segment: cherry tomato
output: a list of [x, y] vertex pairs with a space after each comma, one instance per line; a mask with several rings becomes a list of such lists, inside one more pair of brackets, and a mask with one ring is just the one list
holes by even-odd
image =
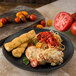
[[31, 15], [30, 16], [30, 20], [35, 21], [37, 17], [37, 16], [33, 14]]
[[52, 20], [48, 20], [47, 22], [47, 26], [52, 26]]
[[35, 27], [38, 28], [43, 28], [43, 25], [39, 24]]
[[0, 28], [3, 27], [3, 23], [1, 21], [0, 24]]
[[21, 12], [17, 12], [16, 15], [16, 17], [20, 17], [18, 16], [23, 15], [23, 13]]
[[39, 48], [43, 47], [42, 46], [42, 43], [38, 43], [40, 42], [36, 43], [36, 47]]
[[72, 14], [72, 17], [75, 22], [76, 20], [76, 12]]
[[30, 20], [30, 15], [27, 15], [26, 18], [28, 20]]
[[26, 18], [22, 17], [24, 18], [21, 18], [21, 21], [24, 22], [26, 21]]
[[20, 18], [18, 17], [16, 17], [15, 20], [16, 23], [20, 23]]
[[21, 18], [25, 18], [25, 17], [23, 14], [19, 16], [20, 20]]
[[46, 22], [43, 20], [39, 23], [45, 27]]
[[72, 24], [71, 29], [72, 34], [76, 36], [76, 21]]
[[38, 66], [38, 62], [37, 59], [33, 59], [32, 61], [31, 59], [31, 66], [34, 68]]
[[69, 13], [65, 12], [60, 12], [56, 17], [54, 21], [54, 26], [57, 30], [62, 31], [67, 31], [70, 27], [72, 23], [73, 20], [71, 15]]
[[12, 18], [8, 16], [6, 17], [8, 18], [6, 18], [9, 23], [13, 22], [12, 21]]
[[7, 19], [5, 18], [1, 18], [0, 21], [1, 22], [4, 24], [8, 23], [7, 22]]
[[22, 11], [22, 12], [26, 17], [28, 14], [28, 12], [26, 11]]

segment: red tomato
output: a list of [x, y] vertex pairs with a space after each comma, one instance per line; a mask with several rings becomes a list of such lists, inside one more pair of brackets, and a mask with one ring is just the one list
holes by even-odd
[[12, 21], [12, 18], [8, 16], [6, 18], [9, 23], [13, 22]]
[[6, 24], [7, 23], [7, 19], [5, 18], [1, 18], [0, 21], [1, 23]]
[[51, 32], [46, 32], [48, 31], [44, 32], [40, 32], [37, 37], [37, 40], [43, 42], [41, 43], [46, 43], [51, 45], [52, 46], [59, 46], [60, 44], [57, 40], [56, 38], [55, 40], [54, 34]]
[[30, 16], [30, 20], [35, 21], [37, 17], [37, 16], [33, 14], [31, 15]]
[[72, 24], [71, 29], [72, 34], [76, 36], [76, 21]]
[[16, 17], [15, 20], [16, 23], [20, 23], [20, 18], [18, 17]]
[[3, 27], [3, 23], [0, 22], [0, 28]]
[[26, 18], [21, 18], [21, 21], [24, 22], [26, 21]]
[[75, 22], [76, 20], [76, 12], [72, 14], [72, 17]]
[[30, 15], [27, 15], [26, 18], [28, 21], [30, 19]]
[[32, 61], [31, 59], [31, 66], [33, 67], [37, 67], [38, 66], [38, 62], [37, 59], [33, 59]]
[[70, 27], [72, 23], [73, 20], [71, 15], [69, 13], [65, 12], [60, 12], [56, 17], [54, 21], [54, 26], [57, 30], [62, 31], [67, 31]]
[[43, 20], [39, 23], [45, 27], [46, 22]]

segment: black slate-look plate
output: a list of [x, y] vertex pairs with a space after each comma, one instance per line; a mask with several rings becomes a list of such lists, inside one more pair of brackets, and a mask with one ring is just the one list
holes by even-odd
[[[59, 33], [61, 37], [63, 40], [63, 44], [65, 45], [64, 56], [64, 62], [60, 65], [54, 66], [50, 66], [49, 64], [42, 66], [42, 65], [35, 68], [32, 68], [29, 63], [29, 65], [24, 65], [22, 61], [24, 56], [26, 55], [24, 55], [20, 58], [18, 59], [13, 57], [11, 53], [12, 52], [8, 53], [5, 49], [3, 45], [3, 53], [7, 60], [17, 67], [18, 67], [25, 70], [38, 72], [43, 71], [49, 71], [57, 69], [65, 65], [71, 58], [73, 56], [74, 50], [72, 43], [67, 37], [60, 33]], [[27, 29], [25, 29], [18, 32], [8, 37], [5, 41], [5, 43], [10, 41], [16, 37], [18, 37], [18, 36], [31, 30], [33, 29], [31, 28]], [[38, 29], [34, 28], [35, 32], [37, 33], [46, 31], [50, 31], [51, 30], [45, 29]]]

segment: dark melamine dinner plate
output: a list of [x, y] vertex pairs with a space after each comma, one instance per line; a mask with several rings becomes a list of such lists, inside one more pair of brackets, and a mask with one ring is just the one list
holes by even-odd
[[[65, 45], [64, 56], [64, 62], [60, 65], [52, 66], [48, 64], [44, 65], [39, 65], [38, 67], [34, 68], [31, 67], [29, 63], [29, 65], [24, 65], [22, 59], [23, 61], [23, 57], [26, 55], [22, 55], [22, 57], [18, 59], [19, 58], [14, 58], [11, 53], [10, 51], [10, 53], [5, 50], [7, 49], [5, 49], [3, 44], [3, 53], [6, 59], [14, 65], [15, 65], [15, 66], [28, 71], [33, 71], [37, 72], [44, 71], [42, 72], [47, 71], [49, 71], [57, 69], [63, 66], [67, 63], [68, 63], [68, 62], [72, 57], [74, 52], [74, 48], [72, 43], [71, 40], [64, 35], [60, 33], [59, 33], [61, 37], [63, 40], [63, 44]], [[6, 39], [4, 43], [6, 43], [19, 36], [22, 34], [27, 32], [33, 29], [34, 29], [36, 33], [47, 31], [51, 31], [48, 29], [38, 29], [34, 28], [30, 28], [28, 29], [24, 29], [10, 36]]]

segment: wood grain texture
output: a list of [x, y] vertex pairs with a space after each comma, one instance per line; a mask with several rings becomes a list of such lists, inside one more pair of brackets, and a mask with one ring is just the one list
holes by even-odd
[[[23, 30], [22, 29], [30, 27], [30, 28], [34, 27], [37, 23], [43, 19], [45, 18], [37, 11], [31, 8], [23, 6], [19, 6], [17, 7], [16, 8], [4, 13], [5, 14], [0, 15], [0, 18], [4, 17], [9, 16], [13, 19], [13, 22], [9, 24], [5, 24], [3, 28], [0, 28], [0, 45], [3, 43], [4, 39], [13, 34], [19, 31], [19, 30]], [[17, 12], [22, 11], [24, 10], [26, 11], [30, 14], [35, 14], [37, 16], [37, 20], [33, 21], [26, 21], [26, 23], [20, 23], [18, 24], [14, 22], [14, 19]]]

